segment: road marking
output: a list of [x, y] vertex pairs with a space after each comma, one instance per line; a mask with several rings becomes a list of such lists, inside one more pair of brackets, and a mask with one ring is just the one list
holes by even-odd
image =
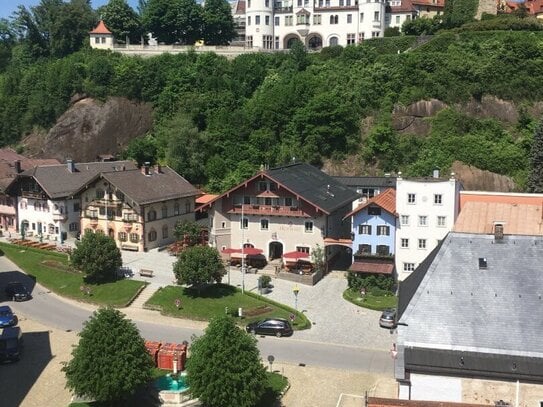
[[357, 395], [351, 394], [349, 394], [341, 393], [339, 397], [338, 402], [337, 401], [336, 407], [340, 407], [341, 400], [343, 396], [345, 396], [357, 398], [364, 398], [364, 396]]

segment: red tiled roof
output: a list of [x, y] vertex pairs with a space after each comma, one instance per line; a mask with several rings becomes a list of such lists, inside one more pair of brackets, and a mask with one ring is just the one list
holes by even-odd
[[238, 0], [235, 6], [235, 13], [233, 14], [239, 14], [244, 15], [246, 12], [246, 4], [245, 0]]
[[389, 262], [385, 263], [372, 262], [356, 261], [350, 266], [349, 271], [355, 272], [375, 274], [382, 274], [391, 275], [394, 269], [394, 264]]
[[202, 205], [207, 203], [216, 198], [219, 195], [213, 194], [205, 194], [197, 198], [196, 199], [196, 204]]
[[444, 0], [438, 0], [434, 2], [434, 0], [411, 0], [412, 4], [417, 5], [432, 7], [437, 8], [442, 7], [440, 8], [444, 7]]
[[468, 403], [450, 402], [434, 401], [412, 400], [404, 400], [387, 398], [369, 397], [367, 403], [367, 407], [477, 407], [494, 406], [494, 404], [474, 404]]
[[392, 13], [412, 12], [416, 11], [416, 10], [413, 5], [411, 0], [401, 0], [401, 5], [397, 6], [391, 6], [390, 8]]
[[103, 21], [104, 20], [100, 20], [98, 24], [93, 30], [88, 33], [93, 34], [112, 34], [112, 32], [108, 29]]
[[354, 215], [370, 205], [375, 205], [380, 207], [394, 216], [396, 212], [396, 193], [395, 189], [389, 188], [382, 193], [377, 195], [365, 202], [361, 204], [355, 209], [345, 216], [344, 219]]

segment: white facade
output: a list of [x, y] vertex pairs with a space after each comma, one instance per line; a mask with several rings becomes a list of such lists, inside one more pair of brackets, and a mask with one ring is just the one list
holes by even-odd
[[436, 178], [415, 179], [411, 180], [403, 179], [399, 175], [397, 179], [396, 198], [396, 209], [398, 216], [396, 234], [396, 241], [395, 264], [399, 280], [406, 278], [429, 254], [447, 234], [452, 229], [459, 211], [459, 199], [460, 183], [453, 177], [447, 180]]
[[365, 1], [358, 0], [246, 0], [246, 46], [251, 47], [257, 47], [267, 49], [285, 49], [290, 48], [295, 40], [301, 41], [310, 49], [319, 49], [324, 46], [340, 45], [344, 46], [361, 42], [365, 39], [376, 37], [382, 37], [385, 29], [385, 10], [386, 2], [382, 0]]
[[112, 49], [114, 45], [114, 39], [112, 34], [109, 34], [105, 33], [99, 34], [91, 33], [90, 36], [90, 44], [91, 48], [100, 49]]
[[23, 193], [23, 196], [18, 198], [18, 203], [19, 207], [18, 212], [19, 226], [22, 234], [22, 227], [26, 236], [42, 236], [42, 239], [49, 240], [61, 241], [67, 238], [75, 238], [80, 229], [80, 199], [64, 199], [54, 200], [30, 197]]

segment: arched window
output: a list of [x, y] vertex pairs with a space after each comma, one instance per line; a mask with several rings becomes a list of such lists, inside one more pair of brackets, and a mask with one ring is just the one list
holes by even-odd
[[153, 209], [151, 209], [148, 213], [148, 219], [146, 220], [151, 221], [157, 220], [156, 219], [156, 211]]
[[332, 37], [331, 37], [329, 41], [329, 45], [332, 46], [337, 46], [338, 44], [338, 37], [334, 37], [336, 36]]
[[166, 225], [165, 224], [162, 228], [162, 237], [163, 239], [167, 239], [168, 237], [168, 226]]
[[156, 241], [157, 239], [157, 232], [155, 230], [151, 230], [148, 234], [148, 238], [149, 242]]

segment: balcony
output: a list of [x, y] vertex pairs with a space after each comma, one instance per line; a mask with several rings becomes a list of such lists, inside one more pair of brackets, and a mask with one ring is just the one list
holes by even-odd
[[354, 5], [345, 6], [329, 5], [325, 5], [319, 6], [315, 5], [314, 8], [314, 12], [325, 11], [337, 11], [354, 10], [358, 10], [358, 4], [354, 4]]
[[287, 6], [289, 7], [274, 7], [274, 13], [278, 14], [285, 13], [292, 13], [293, 11], [293, 7], [291, 6]]
[[273, 205], [267, 205], [247, 204], [243, 205], [239, 204], [235, 204], [228, 212], [230, 214], [242, 214], [242, 206], [244, 215], [254, 215], [277, 216], [281, 216], [304, 217], [310, 218], [311, 216], [298, 208], [294, 206], [290, 207]]
[[42, 199], [47, 199], [45, 193], [36, 191], [26, 191], [22, 190], [21, 193], [22, 198]]
[[67, 218], [67, 214], [58, 212], [59, 211], [55, 211], [52, 213], [52, 217], [53, 221], [65, 221]]

